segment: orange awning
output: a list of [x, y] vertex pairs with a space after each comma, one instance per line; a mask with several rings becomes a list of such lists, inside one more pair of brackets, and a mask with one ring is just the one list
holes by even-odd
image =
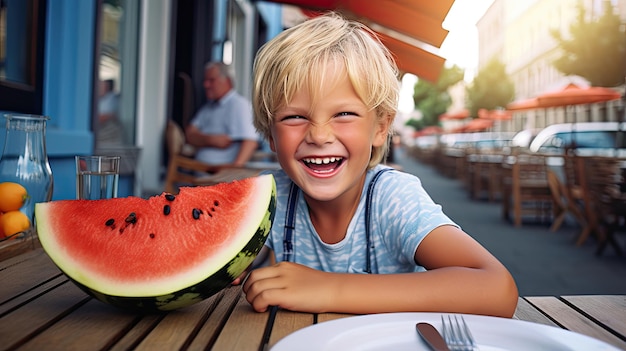
[[445, 59], [429, 52], [411, 45], [387, 35], [381, 33], [377, 33], [385, 46], [390, 50], [393, 55], [397, 65], [400, 70], [411, 73], [421, 78], [432, 82], [436, 82], [445, 63]]
[[439, 48], [449, 32], [440, 26], [455, 0], [374, 0], [268, 0], [274, 2], [298, 6], [306, 10], [322, 11], [333, 10], [341, 13], [346, 17], [358, 20], [370, 26], [380, 36], [382, 41], [394, 55], [400, 69], [432, 82], [437, 80], [445, 62], [443, 58], [426, 50], [427, 45]]

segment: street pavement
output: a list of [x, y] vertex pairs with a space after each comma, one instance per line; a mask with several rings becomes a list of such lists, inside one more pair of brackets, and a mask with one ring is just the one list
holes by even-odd
[[[509, 270], [515, 278], [521, 296], [608, 294], [626, 294], [626, 256], [620, 257], [616, 253], [609, 245], [601, 256], [595, 255], [596, 243], [592, 237], [583, 246], [576, 246], [573, 242], [582, 228], [572, 221], [566, 221], [556, 233], [549, 230], [549, 223], [539, 223], [525, 222], [518, 228], [501, 216], [501, 203], [482, 200], [472, 200], [460, 180], [449, 178], [438, 173], [434, 167], [419, 162], [398, 148], [394, 154], [394, 162], [402, 167], [404, 171], [416, 175], [421, 179], [425, 189], [437, 203], [441, 204], [445, 213], [500, 260]], [[626, 235], [619, 233], [618, 238], [626, 252]]]

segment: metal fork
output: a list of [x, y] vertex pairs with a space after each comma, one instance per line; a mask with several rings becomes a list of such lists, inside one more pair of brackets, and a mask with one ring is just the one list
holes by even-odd
[[441, 317], [443, 331], [442, 334], [445, 341], [451, 351], [477, 351], [478, 349], [473, 337], [462, 315], [460, 316], [454, 315], [452, 316], [448, 315], [445, 319], [443, 315]]

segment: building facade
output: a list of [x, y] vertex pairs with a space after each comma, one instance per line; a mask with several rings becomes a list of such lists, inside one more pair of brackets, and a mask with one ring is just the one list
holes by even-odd
[[[0, 9], [0, 115], [7, 113], [24, 113], [50, 116], [46, 134], [47, 150], [54, 178], [53, 200], [75, 198], [74, 156], [98, 153], [122, 153], [127, 161], [120, 185], [120, 196], [159, 193], [162, 189], [162, 175], [165, 161], [164, 132], [167, 120], [183, 121], [203, 103], [202, 82], [204, 63], [210, 60], [230, 60], [237, 73], [236, 89], [245, 96], [249, 96], [252, 59], [259, 46], [283, 30], [280, 5], [262, 1], [234, 0], [2, 0]], [[116, 94], [119, 122], [116, 130], [98, 125], [100, 88], [100, 81], [109, 81], [111, 93]], [[12, 61], [28, 62], [24, 81], [16, 85], [12, 78], [21, 76], [10, 65]], [[116, 144], [98, 134], [103, 131], [111, 132], [107, 136], [117, 136], [123, 141]], [[4, 145], [4, 125], [0, 129], [0, 145]], [[21, 43], [30, 43], [29, 48], [22, 48]], [[21, 14], [24, 21], [16, 21]]]
[[[601, 15], [604, 3], [610, 3], [626, 24], [626, 0], [531, 0], [527, 1], [505, 0], [495, 0], [477, 24], [479, 43], [479, 69], [495, 58], [504, 63], [508, 73], [515, 86], [517, 100], [531, 98], [545, 92], [557, 90], [570, 83], [586, 86], [588, 82], [580, 77], [565, 77], [552, 66], [552, 61], [561, 54], [556, 41], [550, 34], [550, 30], [558, 30], [565, 38], [569, 37], [570, 24], [576, 20], [578, 14], [577, 3], [583, 4], [588, 16]], [[562, 122], [566, 119], [563, 109], [558, 110], [522, 112], [517, 114], [530, 115], [523, 127], [530, 128], [542, 127], [548, 124]], [[604, 108], [608, 113], [592, 112], [592, 119], [616, 119], [617, 102], [609, 102]], [[584, 113], [572, 113], [578, 117]], [[542, 114], [541, 118], [536, 118], [538, 113]], [[586, 107], [576, 107], [573, 109], [581, 109]]]

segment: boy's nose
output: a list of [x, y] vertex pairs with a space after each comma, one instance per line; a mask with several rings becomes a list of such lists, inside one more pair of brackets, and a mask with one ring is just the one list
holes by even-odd
[[308, 129], [307, 134], [305, 139], [307, 143], [317, 144], [331, 143], [334, 139], [334, 134], [333, 129], [331, 123], [326, 122], [321, 124], [311, 123]]

